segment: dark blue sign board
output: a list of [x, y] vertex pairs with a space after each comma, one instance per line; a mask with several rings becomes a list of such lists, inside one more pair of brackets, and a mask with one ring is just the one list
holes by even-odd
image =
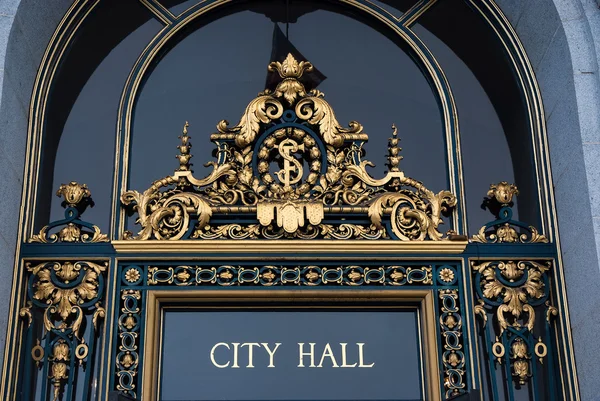
[[162, 401], [255, 400], [392, 400], [412, 401], [424, 399], [423, 354], [419, 315], [417, 308], [355, 309], [339, 309], [305, 309], [263, 310], [165, 310], [161, 343], [160, 384], [159, 394]]

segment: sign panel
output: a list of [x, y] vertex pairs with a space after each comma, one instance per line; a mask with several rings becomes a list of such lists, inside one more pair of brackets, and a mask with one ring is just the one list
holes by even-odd
[[203, 309], [182, 311], [166, 309], [164, 313], [161, 360], [160, 401], [251, 400], [395, 400], [410, 401], [423, 399], [422, 355], [418, 309], [401, 307], [369, 309], [306, 309], [244, 310]]

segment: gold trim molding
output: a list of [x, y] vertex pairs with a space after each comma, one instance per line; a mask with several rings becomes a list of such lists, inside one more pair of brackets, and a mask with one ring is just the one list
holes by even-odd
[[233, 257], [243, 254], [261, 254], [270, 253], [300, 255], [318, 255], [334, 253], [369, 255], [377, 255], [382, 253], [395, 254], [434, 254], [438, 253], [451, 254], [462, 254], [466, 248], [468, 241], [399, 241], [389, 240], [373, 241], [351, 240], [253, 240], [249, 241], [227, 240], [199, 241], [178, 241], [177, 242], [153, 240], [146, 241], [126, 240], [111, 241], [116, 251], [121, 254], [148, 253], [152, 254], [195, 253], [205, 254], [212, 253], [218, 253]]

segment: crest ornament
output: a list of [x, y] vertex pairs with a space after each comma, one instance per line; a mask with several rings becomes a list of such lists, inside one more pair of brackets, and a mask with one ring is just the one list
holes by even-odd
[[439, 229], [445, 215], [456, 205], [456, 197], [447, 190], [434, 194], [420, 182], [404, 175], [399, 166], [401, 160], [398, 131], [394, 124], [388, 148], [388, 171], [382, 179], [373, 178], [366, 169], [373, 164], [364, 159], [363, 145], [369, 139], [360, 123], [352, 121], [345, 128], [339, 123], [331, 106], [321, 93], [302, 77], [314, 68], [310, 62], [297, 60], [290, 54], [282, 61], [273, 61], [267, 69], [278, 73], [280, 80], [273, 89], [267, 89], [250, 101], [238, 123], [232, 127], [226, 120], [220, 121], [211, 137], [217, 148], [212, 172], [203, 179], [194, 178], [191, 168], [191, 144], [186, 121], [179, 148], [179, 167], [171, 176], [155, 181], [151, 187], [142, 193], [133, 190], [124, 192], [121, 197], [122, 203], [137, 212], [141, 229], [137, 235], [126, 231], [123, 238], [140, 240], [221, 239], [276, 239], [280, 238], [325, 239], [394, 239], [407, 241], [448, 240]]

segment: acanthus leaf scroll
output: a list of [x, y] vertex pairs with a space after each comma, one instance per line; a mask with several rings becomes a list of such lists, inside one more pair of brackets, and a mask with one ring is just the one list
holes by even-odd
[[[179, 167], [174, 174], [156, 181], [145, 192], [127, 191], [121, 195], [121, 203], [137, 212], [141, 231], [136, 235], [126, 231], [124, 238], [141, 240], [226, 239], [330, 238], [335, 239], [395, 239], [407, 241], [437, 241], [449, 239], [440, 230], [445, 212], [449, 214], [458, 201], [450, 191], [442, 191], [435, 194], [418, 181], [406, 176], [399, 167], [401, 159], [396, 126], [389, 141], [388, 171], [382, 179], [373, 178], [367, 171], [370, 162], [362, 159], [365, 153], [363, 147], [368, 138], [360, 123], [352, 121], [345, 128], [339, 123], [331, 106], [316, 88], [307, 88], [301, 79], [304, 73], [313, 70], [312, 63], [305, 61], [299, 62], [290, 54], [282, 61], [269, 64], [269, 70], [278, 73], [280, 80], [274, 89], [266, 89], [249, 103], [239, 122], [234, 127], [224, 120], [217, 124], [217, 132], [210, 136], [216, 147], [217, 162], [210, 162], [214, 170], [204, 179], [195, 178], [190, 168], [191, 146], [187, 121], [181, 136]], [[217, 217], [220, 223], [211, 223]]]

